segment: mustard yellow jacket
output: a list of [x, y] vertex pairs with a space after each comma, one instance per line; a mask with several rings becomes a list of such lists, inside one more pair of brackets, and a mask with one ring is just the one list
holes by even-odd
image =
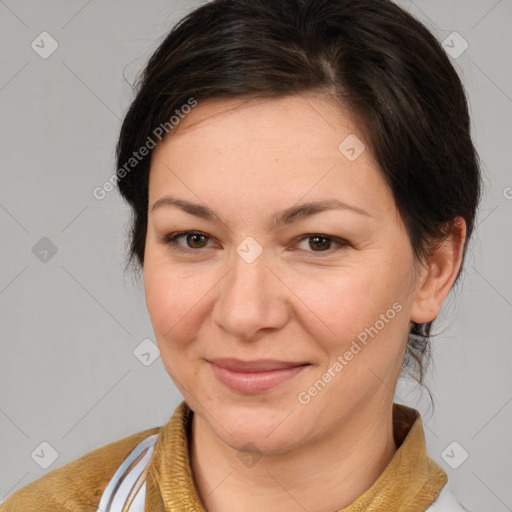
[[[195, 488], [188, 454], [189, 428], [193, 413], [185, 402], [181, 402], [166, 425], [137, 433], [94, 450], [60, 468], [54, 470], [12, 494], [0, 507], [0, 512], [96, 512], [102, 495], [116, 471], [132, 450], [142, 441], [155, 434], [154, 449], [142, 475], [145, 486], [144, 512], [206, 512]], [[393, 409], [394, 436], [398, 449], [393, 458], [375, 483], [353, 503], [338, 512], [448, 512], [465, 510], [456, 502], [446, 487], [447, 476], [444, 470], [427, 455], [422, 424], [418, 411], [395, 403]]]

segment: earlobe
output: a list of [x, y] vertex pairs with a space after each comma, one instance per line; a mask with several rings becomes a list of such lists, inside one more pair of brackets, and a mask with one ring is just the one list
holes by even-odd
[[420, 274], [411, 311], [411, 321], [418, 323], [427, 323], [435, 319], [439, 313], [443, 302], [453, 285], [461, 267], [464, 245], [466, 238], [466, 221], [461, 217], [456, 217], [450, 232], [446, 239], [436, 248]]

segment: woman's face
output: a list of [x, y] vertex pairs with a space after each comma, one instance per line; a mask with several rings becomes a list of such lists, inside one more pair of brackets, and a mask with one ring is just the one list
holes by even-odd
[[[250, 443], [263, 453], [278, 453], [331, 434], [354, 418], [374, 418], [389, 410], [403, 357], [416, 297], [417, 279], [411, 245], [393, 198], [354, 119], [336, 103], [319, 95], [306, 94], [269, 100], [218, 100], [198, 104], [154, 151], [150, 169], [148, 222], [144, 270], [146, 302], [164, 365], [191, 407], [211, 428], [220, 439], [237, 450]], [[181, 236], [165, 244], [161, 240], [182, 231], [200, 232]]]

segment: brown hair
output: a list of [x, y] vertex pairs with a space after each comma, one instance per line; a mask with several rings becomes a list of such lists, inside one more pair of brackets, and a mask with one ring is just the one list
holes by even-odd
[[[148, 188], [151, 150], [129, 173], [126, 167], [134, 152], [154, 139], [157, 126], [169, 126], [169, 119], [192, 98], [198, 101], [214, 98], [253, 97], [276, 97], [310, 91], [328, 91], [357, 116], [368, 145], [380, 166], [404, 222], [417, 260], [423, 260], [450, 231], [456, 216], [464, 217], [467, 227], [464, 257], [474, 225], [477, 206], [481, 196], [481, 181], [478, 159], [470, 134], [470, 123], [465, 92], [456, 71], [439, 43], [424, 25], [389, 0], [214, 0], [193, 11], [174, 27], [151, 57], [136, 84], [136, 96], [124, 120], [117, 147], [118, 189], [133, 210], [128, 265], [136, 258], [139, 268], [143, 266], [148, 212]], [[432, 322], [424, 324], [412, 323], [403, 369], [413, 370], [421, 383], [428, 360]]]

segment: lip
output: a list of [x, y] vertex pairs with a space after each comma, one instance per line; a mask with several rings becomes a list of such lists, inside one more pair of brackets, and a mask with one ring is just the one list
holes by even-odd
[[263, 360], [243, 361], [235, 359], [217, 359], [208, 361], [216, 378], [223, 384], [232, 390], [244, 393], [257, 393], [266, 391], [271, 389], [290, 380], [308, 366], [308, 363], [289, 362], [273, 360]]

